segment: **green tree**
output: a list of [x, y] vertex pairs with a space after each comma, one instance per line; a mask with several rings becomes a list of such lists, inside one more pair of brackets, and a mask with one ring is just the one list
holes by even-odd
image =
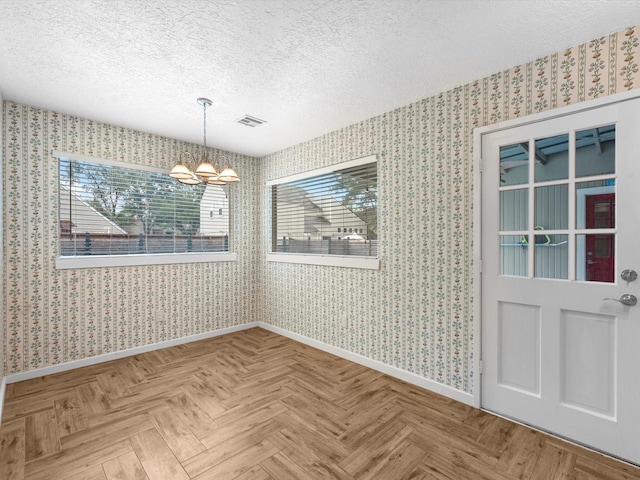
[[175, 212], [175, 225], [183, 235], [195, 235], [198, 231], [200, 227], [200, 207], [205, 188], [203, 184], [194, 186], [190, 185], [186, 185], [176, 182], [177, 186], [175, 190], [175, 204], [178, 211]]
[[342, 204], [367, 224], [367, 238], [371, 240], [377, 238], [377, 176], [375, 171], [365, 170], [356, 167], [350, 170], [345, 170], [336, 175], [336, 181], [332, 190], [335, 197], [339, 199]]
[[182, 184], [164, 174], [147, 172], [135, 169], [74, 161], [60, 164], [61, 181], [80, 198], [101, 214], [128, 231], [139, 225], [144, 234], [159, 233], [193, 235], [198, 232], [200, 225], [200, 204], [204, 191], [204, 185], [188, 185]]

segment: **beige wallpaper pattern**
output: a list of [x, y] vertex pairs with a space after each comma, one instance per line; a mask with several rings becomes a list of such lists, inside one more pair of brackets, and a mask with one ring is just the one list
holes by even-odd
[[254, 302], [257, 255], [253, 240], [258, 237], [255, 200], [259, 165], [258, 160], [238, 155], [231, 155], [231, 161], [244, 181], [231, 187], [233, 227], [231, 237], [232, 249], [238, 253], [238, 262], [67, 270], [55, 270], [53, 261], [57, 255], [57, 163], [51, 155], [53, 149], [97, 157], [170, 168], [183, 150], [197, 151], [203, 148], [174, 140], [4, 101], [5, 160], [3, 164], [4, 184], [4, 289], [5, 375], [101, 354], [123, 350], [255, 321], [258, 311]]
[[[379, 159], [379, 224], [383, 270], [376, 272], [262, 262], [263, 293], [265, 304], [265, 322], [391, 365], [469, 393], [474, 391], [473, 359], [479, 353], [473, 350], [474, 304], [480, 300], [473, 297], [473, 128], [639, 87], [637, 59], [639, 52], [637, 28], [630, 28], [496, 74], [265, 157], [264, 170], [268, 180], [376, 153]], [[268, 248], [270, 235], [268, 189], [263, 188], [263, 248]]]
[[[629, 28], [437, 95], [265, 157], [261, 162], [237, 155], [232, 159], [244, 181], [233, 190], [233, 244], [240, 257], [238, 263], [117, 268], [57, 271], [52, 267], [56, 252], [56, 172], [50, 149], [169, 167], [185, 143], [4, 101], [4, 336], [4, 371], [8, 374], [258, 320], [354, 352], [472, 394], [474, 390], [473, 352], [474, 308], [472, 264], [473, 242], [473, 128], [638, 87], [638, 28]], [[270, 245], [270, 195], [264, 181], [371, 154], [379, 155], [379, 227], [382, 270], [373, 271], [265, 262], [264, 255]]]

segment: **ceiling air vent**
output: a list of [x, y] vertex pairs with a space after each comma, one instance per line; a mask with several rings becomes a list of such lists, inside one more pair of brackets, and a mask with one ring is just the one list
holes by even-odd
[[249, 115], [246, 115], [237, 120], [237, 122], [243, 125], [250, 127], [255, 127], [263, 124], [267, 122], [265, 121]]

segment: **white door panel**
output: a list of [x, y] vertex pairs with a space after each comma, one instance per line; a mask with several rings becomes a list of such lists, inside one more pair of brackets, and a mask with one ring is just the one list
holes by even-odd
[[619, 277], [624, 268], [640, 271], [640, 98], [482, 135], [482, 253], [483, 257], [482, 290], [482, 406], [487, 409], [640, 464], [640, 306], [627, 306], [617, 301], [624, 293], [640, 297], [640, 280], [628, 284]]

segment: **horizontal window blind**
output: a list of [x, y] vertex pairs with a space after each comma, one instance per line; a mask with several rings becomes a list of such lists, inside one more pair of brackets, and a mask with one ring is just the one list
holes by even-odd
[[156, 254], [202, 252], [227, 252], [229, 248], [229, 200], [224, 186], [184, 185], [171, 178], [165, 173], [92, 162], [59, 158], [59, 212], [60, 256], [117, 255]]
[[377, 256], [377, 162], [375, 161], [341, 169], [339, 164], [335, 170], [303, 178], [297, 175], [295, 180], [272, 185], [273, 231], [272, 252], [333, 255]]

